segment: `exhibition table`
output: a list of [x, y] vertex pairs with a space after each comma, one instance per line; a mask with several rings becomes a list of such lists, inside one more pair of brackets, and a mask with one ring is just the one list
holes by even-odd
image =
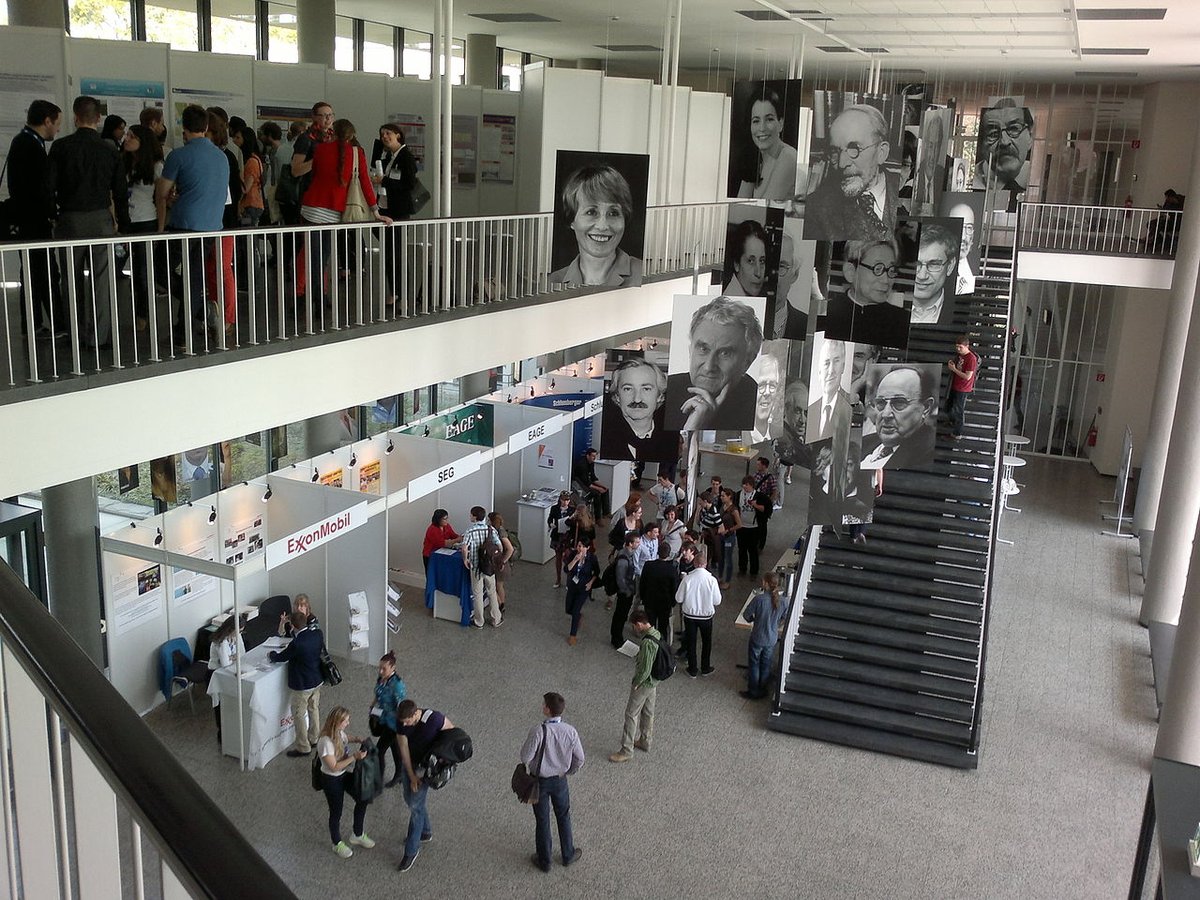
[[434, 617], [455, 621], [466, 627], [470, 622], [472, 606], [470, 576], [463, 562], [461, 551], [455, 549], [443, 548], [431, 553], [426, 577], [425, 606], [433, 611]]
[[294, 743], [294, 730], [289, 700], [286, 663], [271, 663], [268, 658], [269, 651], [287, 645], [285, 639], [273, 638], [243, 655], [242, 663], [240, 723], [238, 713], [238, 680], [235, 666], [214, 670], [207, 693], [220, 699], [223, 754], [241, 758], [241, 722], [248, 723], [245, 764], [247, 769], [261, 768]]
[[732, 450], [723, 444], [711, 444], [709, 445], [700, 445], [699, 451], [713, 456], [744, 461], [745, 465], [745, 475], [749, 475], [751, 462], [757, 458], [760, 454], [758, 450], [752, 447], [747, 447], [741, 450]]
[[518, 499], [518, 527], [517, 531], [521, 544], [521, 559], [542, 565], [555, 556], [550, 544], [550, 536], [547, 524], [550, 509], [557, 504], [557, 492], [552, 492], [552, 497], [531, 496], [527, 499]]

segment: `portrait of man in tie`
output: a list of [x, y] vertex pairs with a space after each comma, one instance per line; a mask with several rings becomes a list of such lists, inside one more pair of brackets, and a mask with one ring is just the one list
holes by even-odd
[[810, 374], [810, 382], [818, 396], [809, 405], [807, 417], [807, 443], [813, 443], [847, 433], [851, 422], [852, 402], [848, 389], [847, 356], [848, 347], [846, 341], [826, 339], [823, 333], [818, 333], [814, 340], [813, 368]]
[[910, 469], [927, 467], [932, 461], [936, 435], [937, 393], [940, 382], [940, 368], [935, 364], [874, 364], [867, 367], [866, 416], [864, 432], [873, 428], [874, 432], [864, 437], [861, 469]]

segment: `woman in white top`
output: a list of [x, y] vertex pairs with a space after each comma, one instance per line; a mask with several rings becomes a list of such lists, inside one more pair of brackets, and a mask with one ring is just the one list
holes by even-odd
[[679, 519], [679, 506], [672, 504], [663, 509], [663, 516], [660, 540], [666, 543], [671, 550], [670, 559], [676, 559], [682, 547], [687, 525]]
[[796, 149], [783, 141], [784, 111], [781, 99], [775, 91], [769, 89], [751, 105], [748, 126], [751, 140], [758, 151], [756, 178], [752, 181], [742, 180], [738, 193], [738, 197], [781, 201], [794, 199], [796, 192], [798, 154]]
[[368, 803], [355, 800], [353, 833], [348, 842], [341, 840], [340, 823], [344, 802], [346, 775], [353, 771], [354, 763], [366, 757], [366, 751], [351, 751], [347, 745], [360, 743], [362, 739], [357, 737], [347, 737], [346, 730], [350, 723], [350, 712], [342, 706], [336, 706], [327, 716], [316, 745], [316, 750], [321, 762], [322, 781], [329, 811], [329, 831], [334, 852], [341, 858], [349, 858], [354, 854], [348, 843], [368, 849], [374, 847], [375, 842], [364, 833], [365, 814]]
[[[122, 156], [127, 177], [130, 221], [128, 234], [153, 234], [157, 229], [155, 198], [155, 182], [162, 172], [164, 155], [158, 139], [151, 129], [138, 123], [128, 128], [122, 146]], [[145, 330], [151, 294], [147, 279], [147, 265], [149, 246], [145, 241], [132, 244], [133, 268], [133, 292], [138, 331]], [[159, 244], [155, 248], [155, 267], [156, 281], [165, 282], [165, 277], [156, 277], [167, 271], [165, 244]]]
[[[244, 650], [237, 616], [232, 614], [218, 627], [211, 640], [208, 667], [211, 679], [212, 671], [232, 665]], [[212, 699], [217, 732], [217, 740], [220, 745], [222, 737], [220, 703], [220, 694], [212, 694]]]

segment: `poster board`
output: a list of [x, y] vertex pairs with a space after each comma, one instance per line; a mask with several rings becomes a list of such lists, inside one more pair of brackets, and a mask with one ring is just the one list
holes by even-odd
[[515, 182], [516, 116], [484, 113], [479, 146], [480, 180], [510, 184]]
[[252, 91], [253, 77], [253, 60], [245, 56], [177, 51], [171, 51], [170, 56], [170, 95], [166, 118], [173, 146], [182, 146], [182, 134], [180, 119], [183, 108], [192, 103], [205, 107], [220, 106], [232, 116], [240, 116], [250, 121], [254, 118]]
[[[6, 161], [11, 138], [23, 128], [29, 104], [36, 99], [49, 100], [66, 110], [66, 86], [65, 37], [60, 31], [35, 28], [7, 27], [0, 30], [0, 57], [5, 61], [0, 66], [0, 133], [6, 137], [0, 142], [0, 166]], [[0, 197], [7, 197], [7, 177], [0, 186]]]

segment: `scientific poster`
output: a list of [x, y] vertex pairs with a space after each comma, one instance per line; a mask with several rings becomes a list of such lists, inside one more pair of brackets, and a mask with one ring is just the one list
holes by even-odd
[[451, 166], [452, 185], [460, 187], [475, 187], [477, 182], [476, 167], [478, 152], [478, 119], [474, 116], [462, 116], [454, 115], [452, 119], [451, 152], [452, 159]]
[[[0, 132], [6, 136], [4, 141], [0, 143], [0, 166], [6, 160], [11, 137], [20, 132], [24, 126], [28, 109], [34, 100], [41, 99], [61, 103], [61, 85], [58, 76], [5, 72], [0, 72]], [[7, 197], [7, 178], [0, 186], [0, 196]]]
[[182, 146], [181, 113], [186, 106], [195, 104], [206, 108], [216, 106], [223, 108], [231, 115], [240, 115], [245, 116], [252, 107], [251, 96], [246, 92], [213, 91], [198, 87], [192, 88], [171, 85], [170, 128], [175, 146]]
[[513, 183], [515, 170], [516, 116], [484, 114], [480, 142], [480, 180], [501, 183]]
[[404, 113], [393, 113], [388, 116], [388, 120], [401, 128], [406, 146], [412, 154], [415, 160], [418, 173], [424, 171], [425, 166], [426, 125], [425, 120], [422, 116]]
[[381, 463], [379, 459], [362, 465], [359, 476], [359, 491], [368, 494], [379, 495], [381, 490]]
[[[172, 600], [175, 607], [184, 605], [211, 594], [217, 589], [217, 579], [213, 576], [185, 569], [171, 568]], [[181, 546], [178, 551], [194, 558], [212, 561], [215, 557], [213, 542], [209, 537], [202, 537], [191, 543]]]
[[149, 107], [165, 108], [165, 84], [160, 81], [144, 81], [133, 79], [110, 79], [90, 77], [80, 78], [80, 93], [94, 97], [100, 101], [103, 115], [119, 115], [131, 124], [137, 122], [142, 109]]
[[263, 516], [259, 513], [226, 527], [223, 546], [223, 554], [225, 565], [237, 565], [263, 551], [265, 544], [265, 532]]
[[112, 620], [109, 624], [114, 634], [121, 634], [143, 622], [156, 616], [162, 611], [164, 596], [161, 565], [134, 559], [125, 559], [123, 568], [111, 575]]

